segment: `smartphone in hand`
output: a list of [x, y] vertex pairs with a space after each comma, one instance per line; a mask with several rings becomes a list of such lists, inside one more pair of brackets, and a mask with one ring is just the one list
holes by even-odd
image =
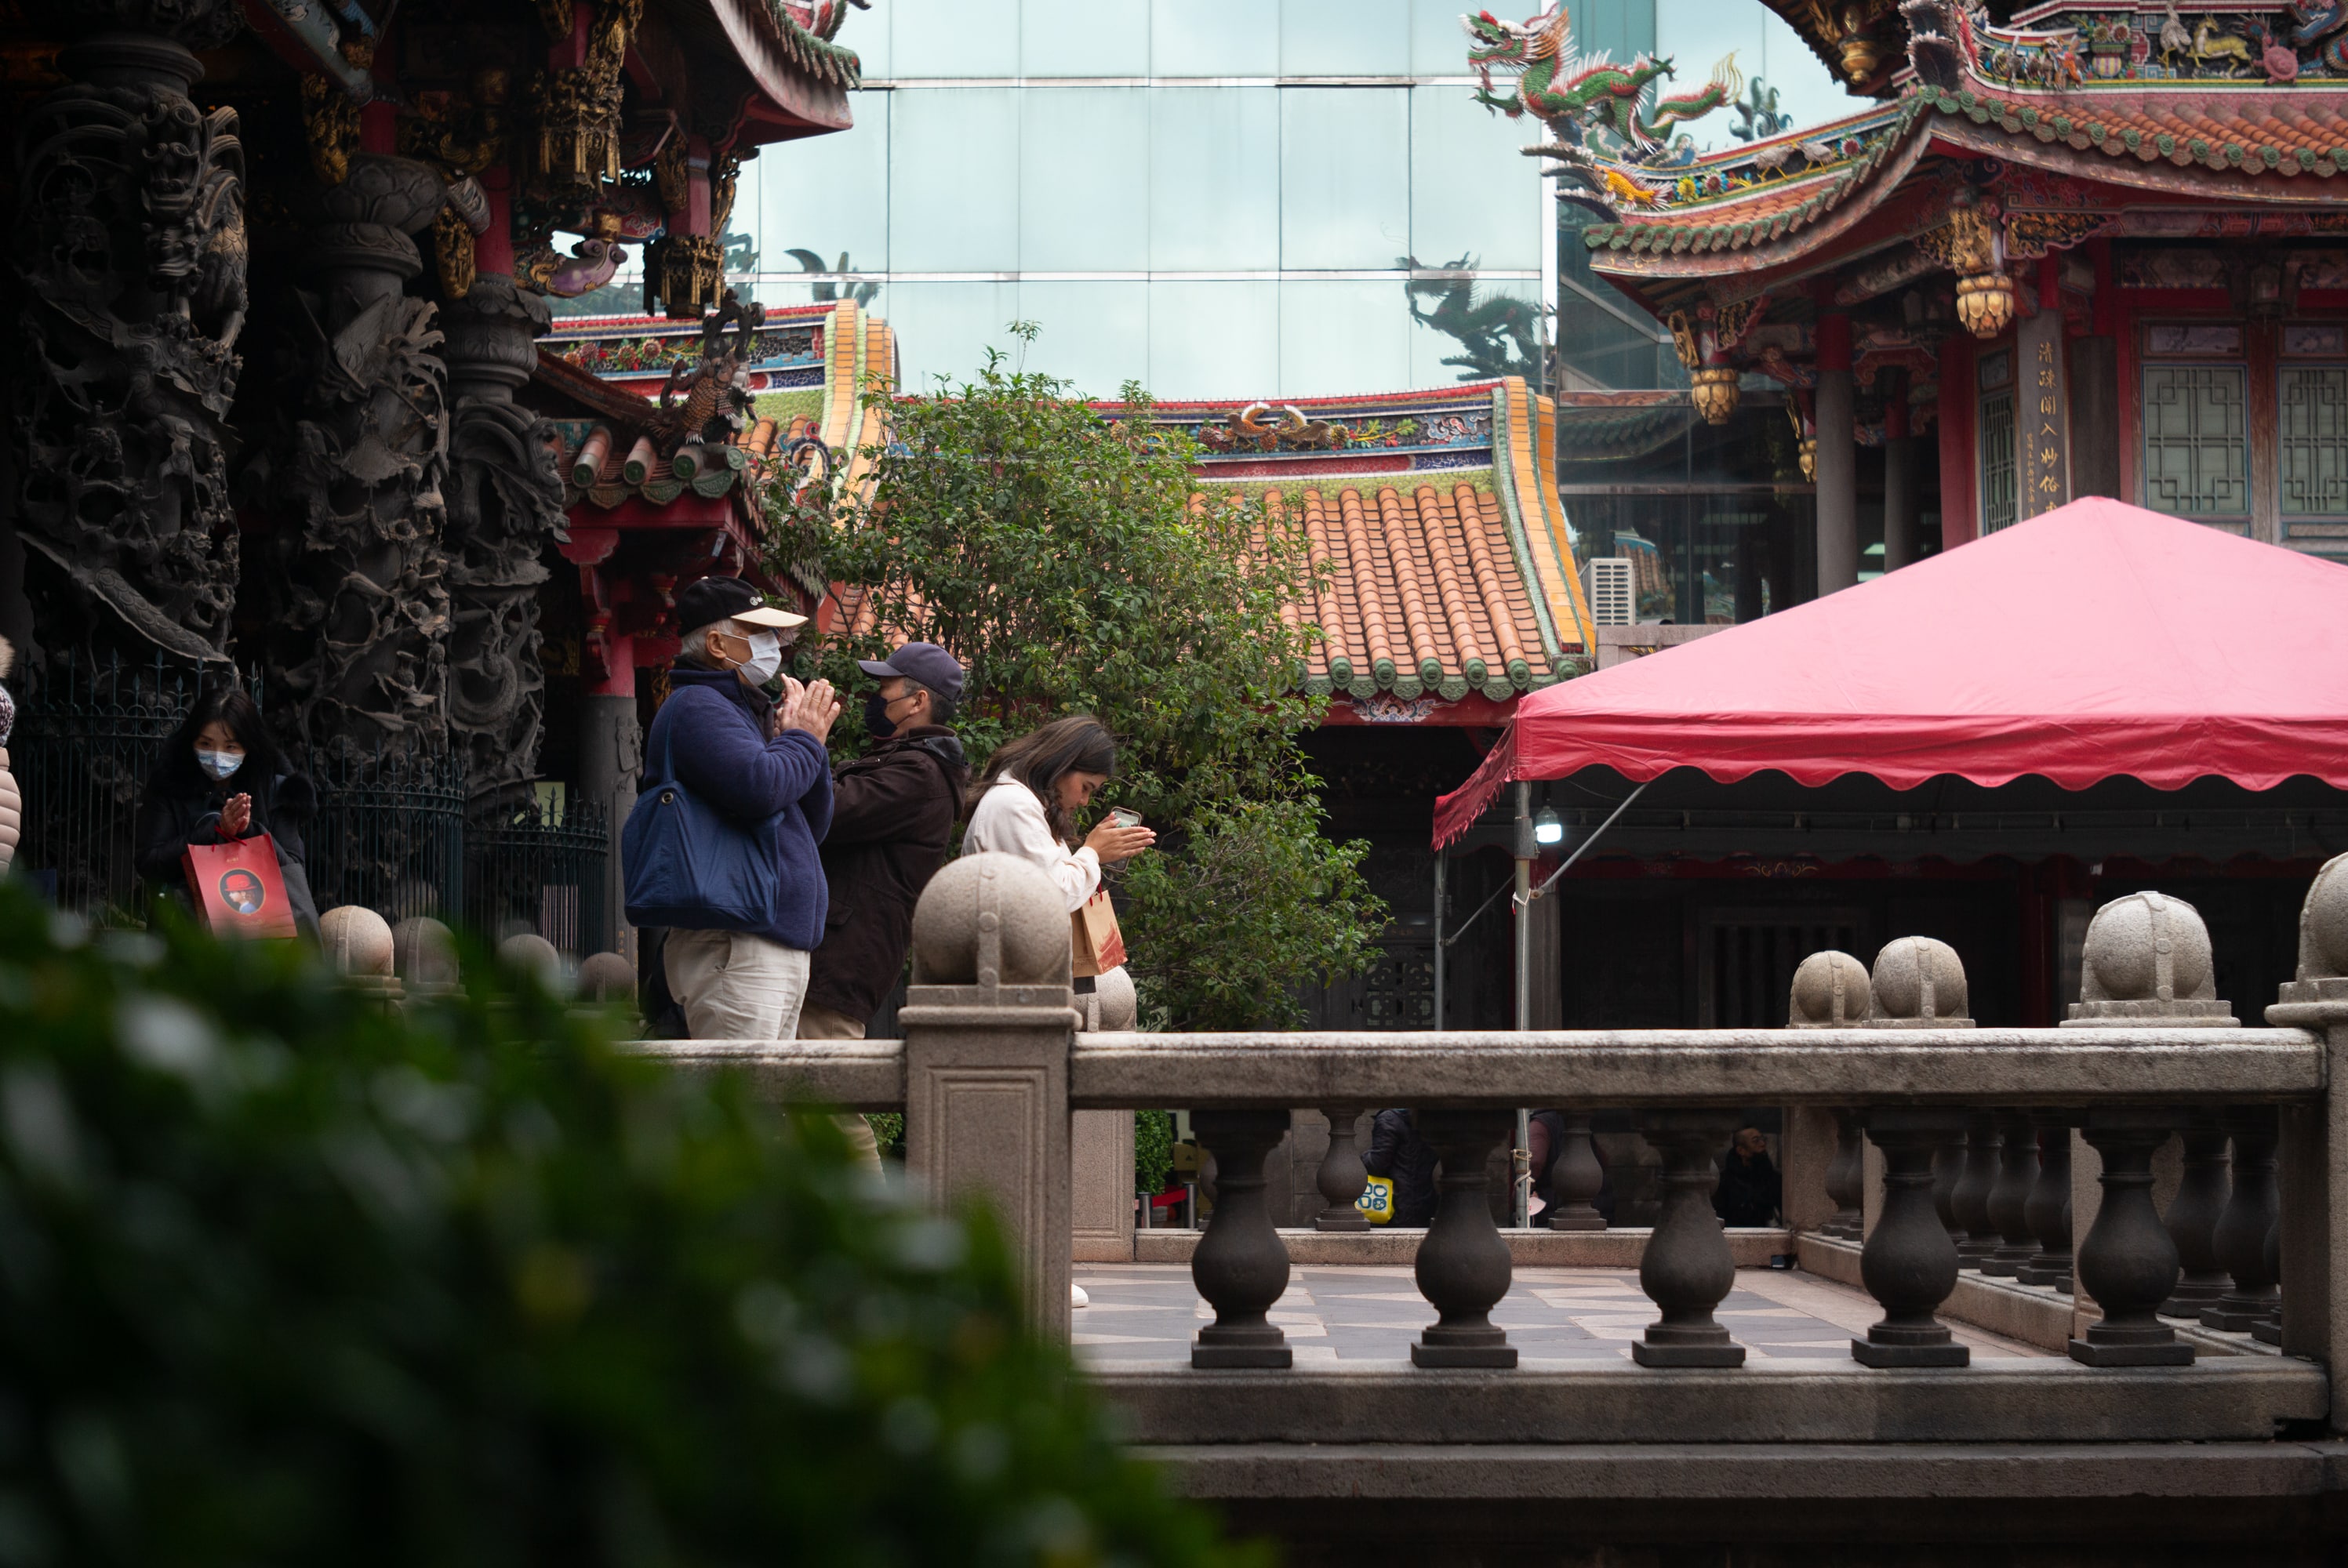
[[1118, 806], [1111, 808], [1109, 815], [1116, 826], [1121, 829], [1128, 829], [1141, 825], [1144, 817], [1141, 813], [1128, 807]]

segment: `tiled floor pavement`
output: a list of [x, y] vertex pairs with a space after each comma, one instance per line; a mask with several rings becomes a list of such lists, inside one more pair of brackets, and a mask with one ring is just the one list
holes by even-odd
[[[1286, 1331], [1297, 1361], [1402, 1358], [1416, 1335], [1434, 1317], [1406, 1267], [1299, 1266], [1270, 1319]], [[1628, 1358], [1631, 1344], [1657, 1316], [1631, 1270], [1524, 1267], [1516, 1271], [1510, 1292], [1492, 1315], [1526, 1361]], [[1091, 1306], [1074, 1314], [1073, 1340], [1086, 1361], [1187, 1360], [1191, 1335], [1214, 1314], [1193, 1288], [1188, 1266], [1078, 1264], [1075, 1277], [1089, 1295]], [[1881, 1317], [1879, 1307], [1859, 1291], [1797, 1272], [1744, 1269], [1715, 1316], [1748, 1350], [1748, 1359], [1849, 1359], [1849, 1340]], [[2034, 1347], [1959, 1327], [1955, 1335], [1981, 1358], [2044, 1356]]]

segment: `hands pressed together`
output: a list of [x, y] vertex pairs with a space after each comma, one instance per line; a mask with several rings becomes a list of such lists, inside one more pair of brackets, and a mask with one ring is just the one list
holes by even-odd
[[246, 835], [252, 825], [251, 794], [242, 793], [230, 797], [223, 804], [215, 831], [220, 839], [241, 839]]
[[829, 733], [842, 710], [830, 682], [820, 677], [804, 686], [787, 674], [781, 677], [782, 696], [773, 710], [773, 733], [794, 730], [806, 731], [820, 743], [828, 741]]

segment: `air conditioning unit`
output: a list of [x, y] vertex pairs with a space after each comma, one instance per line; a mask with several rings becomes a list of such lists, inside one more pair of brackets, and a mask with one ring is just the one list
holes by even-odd
[[1621, 557], [1592, 558], [1585, 566], [1585, 588], [1588, 605], [1595, 626], [1633, 625], [1635, 617], [1633, 561]]

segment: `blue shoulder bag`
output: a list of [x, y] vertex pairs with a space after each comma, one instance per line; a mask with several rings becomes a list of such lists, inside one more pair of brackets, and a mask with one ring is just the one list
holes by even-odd
[[761, 929], [770, 925], [782, 877], [769, 818], [749, 829], [738, 825], [676, 781], [673, 765], [674, 727], [665, 737], [657, 776], [647, 781], [623, 830], [625, 917], [632, 925], [685, 929]]

